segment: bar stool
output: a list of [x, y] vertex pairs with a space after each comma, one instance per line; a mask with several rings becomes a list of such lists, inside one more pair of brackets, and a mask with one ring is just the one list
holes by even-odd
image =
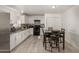
[[[50, 36], [50, 35], [45, 33], [43, 28], [42, 27], [43, 37], [43, 48], [44, 46], [46, 51], [47, 47], [47, 43], [51, 43], [49, 42]], [[48, 39], [47, 40], [47, 38], [48, 38]]]
[[63, 51], [65, 48], [65, 29], [61, 28], [60, 37], [60, 43], [63, 43]]
[[[54, 33], [51, 35], [51, 39], [49, 40], [50, 44], [51, 51], [52, 53], [52, 48], [57, 48], [58, 50], [58, 52], [60, 52], [59, 39], [59, 32], [57, 33], [52, 32]], [[55, 46], [54, 47], [54, 45], [55, 45]]]

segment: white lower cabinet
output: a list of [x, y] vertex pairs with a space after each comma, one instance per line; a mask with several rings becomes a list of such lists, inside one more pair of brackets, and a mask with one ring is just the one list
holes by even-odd
[[33, 28], [28, 29], [31, 31], [29, 31], [32, 36], [33, 34]]
[[21, 37], [21, 32], [17, 33], [16, 34], [16, 45], [18, 45], [21, 41], [22, 40]]
[[12, 33], [14, 34], [10, 34], [10, 50], [12, 50], [16, 45], [15, 40], [16, 42], [16, 34]]
[[28, 29], [23, 31], [22, 31], [10, 34], [10, 50], [11, 50], [17, 46], [18, 45], [30, 35], [30, 31], [29, 33], [30, 30]]
[[28, 36], [24, 33], [26, 33], [26, 31], [23, 31], [22, 34], [22, 40], [23, 40]]

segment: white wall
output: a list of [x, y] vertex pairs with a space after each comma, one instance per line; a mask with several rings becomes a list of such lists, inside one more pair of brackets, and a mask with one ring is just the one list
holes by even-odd
[[78, 47], [79, 47], [79, 6], [75, 6], [71, 8], [65, 12], [62, 16], [62, 24], [63, 22], [62, 26], [66, 29], [66, 41], [72, 44], [73, 46]]
[[61, 27], [61, 14], [45, 14], [45, 25], [46, 29], [49, 27], [53, 27], [53, 29], [60, 29]]
[[25, 23], [28, 24], [29, 22], [29, 16], [25, 15]]

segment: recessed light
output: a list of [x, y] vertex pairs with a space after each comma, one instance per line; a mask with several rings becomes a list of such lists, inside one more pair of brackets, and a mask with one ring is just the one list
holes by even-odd
[[52, 6], [52, 8], [56, 8], [56, 6]]

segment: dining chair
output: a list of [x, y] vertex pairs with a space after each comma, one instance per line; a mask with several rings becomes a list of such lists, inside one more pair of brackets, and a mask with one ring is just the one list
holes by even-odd
[[48, 30], [51, 31], [53, 30], [53, 27], [48, 27]]
[[49, 42], [50, 36], [49, 35], [45, 33], [43, 28], [42, 27], [43, 37], [43, 48], [44, 46], [46, 51], [47, 47], [47, 43], [51, 43]]
[[43, 37], [43, 47], [44, 47], [46, 42], [44, 41], [46, 41], [45, 36], [44, 29], [42, 27]]
[[58, 52], [60, 52], [59, 39], [59, 32], [55, 32], [53, 31], [51, 35], [51, 39], [49, 41], [50, 43], [51, 53], [53, 48], [57, 48], [58, 50]]
[[60, 37], [60, 43], [63, 43], [63, 51], [65, 48], [65, 29], [61, 28]]

